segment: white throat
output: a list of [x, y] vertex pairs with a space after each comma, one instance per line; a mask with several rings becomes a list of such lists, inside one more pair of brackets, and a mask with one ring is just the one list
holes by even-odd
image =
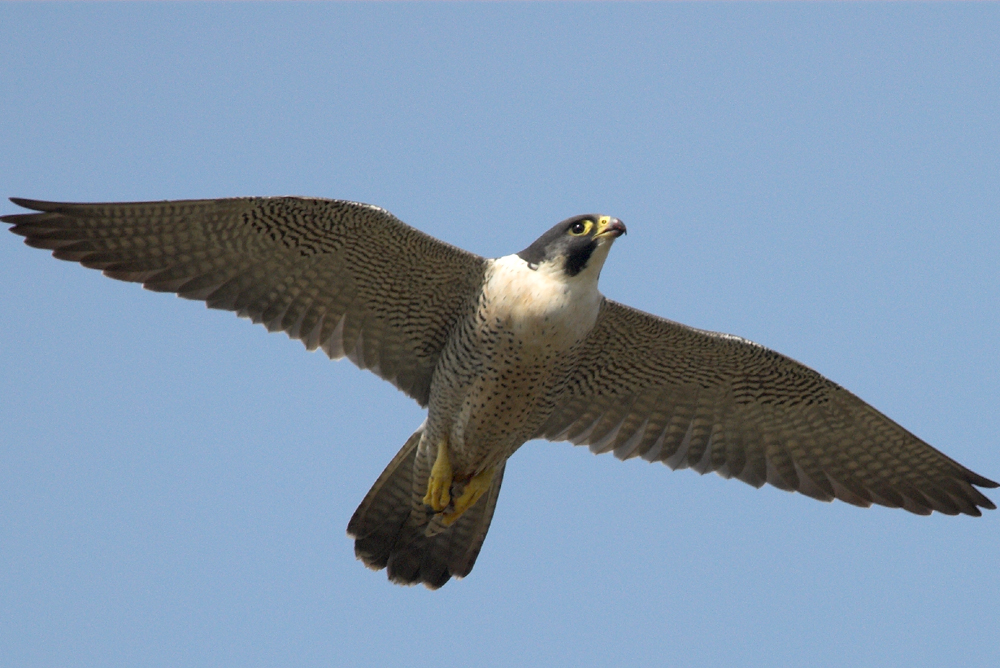
[[566, 276], [561, 267], [555, 267], [553, 263], [541, 263], [535, 268], [515, 254], [492, 260], [488, 268], [483, 291], [483, 302], [489, 316], [514, 331], [525, 344], [534, 341], [560, 349], [565, 349], [581, 341], [594, 326], [603, 298], [597, 288], [597, 280], [602, 262], [592, 262], [603, 249], [602, 261], [607, 254], [606, 247], [597, 249], [587, 269], [572, 277]]

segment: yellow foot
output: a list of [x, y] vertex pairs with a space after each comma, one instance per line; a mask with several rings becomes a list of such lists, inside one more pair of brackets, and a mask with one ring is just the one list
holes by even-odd
[[451, 510], [443, 514], [442, 520], [445, 525], [449, 526], [453, 523], [458, 520], [463, 513], [477, 502], [484, 492], [488, 490], [491, 484], [493, 473], [493, 468], [481, 472], [472, 477], [468, 482], [459, 498], [455, 499]]
[[451, 500], [450, 490], [453, 479], [452, 470], [448, 453], [448, 446], [447, 441], [443, 441], [438, 444], [436, 460], [432, 467], [428, 482], [427, 491], [423, 500], [424, 504], [431, 506], [435, 512], [440, 512], [447, 508]]

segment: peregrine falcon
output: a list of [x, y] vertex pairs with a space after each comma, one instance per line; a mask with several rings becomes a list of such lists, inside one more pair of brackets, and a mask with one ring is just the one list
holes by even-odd
[[975, 488], [999, 486], [939, 452], [843, 388], [796, 361], [745, 339], [688, 327], [609, 300], [598, 291], [598, 277], [612, 245], [627, 230], [620, 220], [606, 215], [580, 215], [560, 222], [519, 253], [487, 260], [412, 229], [380, 207], [348, 201], [277, 197], [105, 204], [56, 203], [13, 198], [14, 203], [35, 212], [1, 217], [26, 243], [115, 278], [236, 312], [337, 359], [343, 357], [391, 382], [427, 409], [427, 416], [374, 483], [347, 526], [358, 558], [372, 569], [386, 568], [390, 581], [436, 588], [471, 571], [490, 525], [508, 458], [529, 439], [565, 440], [625, 459], [635, 457], [738, 479], [760, 488], [765, 483], [827, 501], [836, 498], [865, 508], [873, 503], [914, 512], [977, 515], [996, 506]]

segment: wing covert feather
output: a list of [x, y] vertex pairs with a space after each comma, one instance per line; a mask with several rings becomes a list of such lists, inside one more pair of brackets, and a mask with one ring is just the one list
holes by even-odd
[[382, 208], [354, 202], [290, 197], [91, 204], [52, 203], [14, 198], [13, 203], [39, 212], [1, 217], [31, 246], [52, 250], [55, 257], [103, 271], [109, 277], [143, 284], [147, 288], [205, 301], [210, 308], [227, 309], [299, 340], [310, 350], [320, 347], [332, 358], [346, 357], [390, 381], [422, 405], [427, 404], [431, 374], [453, 325], [471, 306], [483, 280], [484, 260], [407, 226]]
[[828, 501], [837, 498], [862, 507], [876, 503], [913, 512], [980, 515], [980, 508], [996, 508], [976, 487], [998, 487], [997, 483], [972, 472], [924, 442], [840, 386], [794, 360], [739, 337], [694, 329], [605, 299], [596, 326], [584, 343], [580, 358], [554, 410], [535, 437], [589, 445], [597, 453], [612, 451], [621, 459], [639, 456], [650, 461], [661, 461], [673, 468], [692, 468], [701, 473], [714, 471], [725, 477], [735, 477], [758, 487], [766, 483]]

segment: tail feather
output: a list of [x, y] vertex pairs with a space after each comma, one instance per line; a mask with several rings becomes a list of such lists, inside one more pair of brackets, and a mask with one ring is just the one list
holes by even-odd
[[375, 483], [362, 502], [348, 525], [348, 534], [355, 539], [355, 555], [370, 568], [377, 570], [387, 568], [389, 579], [395, 583], [408, 585], [422, 583], [432, 590], [442, 586], [452, 577], [464, 577], [472, 570], [492, 520], [503, 477], [503, 465], [497, 466], [490, 489], [452, 525], [441, 531], [427, 531], [431, 516], [420, 501], [423, 490], [415, 490], [413, 480], [418, 446], [423, 430], [423, 425], [406, 442]]
[[422, 425], [405, 443], [374, 484], [350, 520], [347, 530], [349, 536], [355, 538], [356, 557], [372, 569], [379, 570], [386, 567], [394, 544], [411, 512], [411, 500], [413, 493], [412, 481], [417, 449], [423, 430]]

